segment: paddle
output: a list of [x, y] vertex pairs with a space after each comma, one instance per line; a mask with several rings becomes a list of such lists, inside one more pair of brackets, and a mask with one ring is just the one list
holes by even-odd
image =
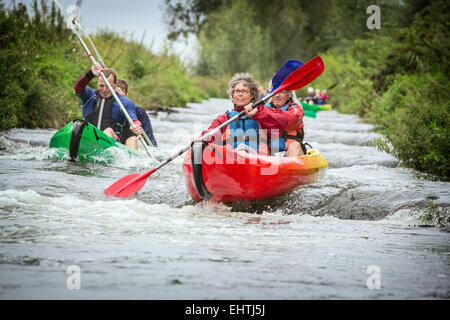
[[[80, 28], [80, 24], [74, 19], [71, 20], [67, 15], [62, 6], [58, 0], [53, 0], [65, 17], [67, 26], [70, 28], [77, 38], [88, 56], [95, 65], [96, 61], [89, 49], [83, 41], [81, 36], [75, 28], [74, 24], [77, 24]], [[100, 74], [115, 100], [119, 106], [124, 116], [131, 126], [135, 126], [133, 122], [127, 111], [120, 100], [106, 77], [102, 71]], [[142, 135], [137, 135], [138, 140], [143, 144], [145, 150], [150, 157], [151, 155], [147, 144], [152, 145], [148, 137], [144, 130]], [[100, 56], [94, 45], [94, 47], [98, 57]], [[100, 57], [103, 66], [105, 66], [103, 61]], [[145, 136], [147, 143], [143, 140]], [[81, 28], [83, 33], [87, 33]]]
[[73, 24], [80, 30], [81, 30], [86, 37], [90, 43], [93, 49], [96, 54], [97, 58], [103, 67], [103, 68], [107, 68], [107, 67], [99, 53], [96, 47], [88, 33], [84, 30], [80, 23], [75, 20], [74, 19]]
[[[323, 62], [321, 58], [317, 56], [288, 75], [279, 87], [252, 105], [252, 109], [263, 103], [274, 95], [284, 90], [296, 90], [301, 88], [308, 84], [316, 78], [323, 72], [324, 68]], [[124, 177], [118, 180], [105, 190], [105, 194], [125, 198], [139, 191], [145, 184], [148, 177], [155, 172], [191, 148], [190, 144], [157, 166], [142, 174], [132, 174]], [[201, 141], [215, 134], [222, 128], [234, 121], [245, 113], [245, 109], [236, 115], [196, 140]]]
[[[96, 54], [98, 60], [104, 68], [108, 68], [107, 67], [105, 63], [101, 57], [94, 43], [89, 35], [83, 28], [75, 19], [72, 24], [76, 25], [77, 29], [81, 30], [90, 43], [93, 49]], [[143, 136], [143, 138], [149, 146], [154, 147], [153, 143], [150, 140], [148, 136], [145, 131], [144, 132], [143, 130], [141, 140]]]
[[289, 60], [280, 68], [274, 76], [271, 82], [272, 84], [272, 88], [271, 92], [277, 89], [290, 74], [297, 69], [302, 66], [303, 66], [303, 62], [296, 60]]

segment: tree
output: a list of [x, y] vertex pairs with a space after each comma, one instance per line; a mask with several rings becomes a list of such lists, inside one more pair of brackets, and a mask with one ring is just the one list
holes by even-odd
[[168, 38], [171, 40], [175, 40], [181, 36], [187, 38], [189, 34], [193, 34], [197, 36], [203, 28], [207, 20], [208, 14], [217, 10], [220, 6], [226, 2], [226, 0], [165, 0], [166, 12], [164, 17], [165, 21], [169, 28]]
[[[273, 59], [276, 65], [281, 65], [287, 60], [294, 58], [308, 60], [316, 54], [314, 39], [315, 35], [321, 31], [329, 15], [331, 0], [318, 0], [313, 2], [305, 0], [248, 0], [244, 3], [252, 8], [253, 27], [258, 27], [262, 33], [267, 34], [274, 51]], [[198, 36], [202, 33], [204, 44], [207, 39], [219, 36], [220, 30], [215, 27], [220, 16], [236, 2], [232, 0], [216, 0], [212, 1], [194, 0], [166, 0], [166, 13], [165, 18], [169, 28], [169, 38], [173, 40], [181, 36], [187, 37], [190, 33]]]
[[273, 48], [270, 43], [270, 35], [267, 33], [255, 23], [255, 13], [252, 6], [246, 0], [234, 0], [229, 8], [224, 6], [219, 10], [210, 14], [210, 19], [215, 23], [210, 23], [207, 28], [200, 32], [199, 38], [200, 48], [198, 71], [201, 74], [216, 76], [227, 73], [246, 72], [250, 72], [257, 78], [269, 79], [276, 70], [273, 57]]

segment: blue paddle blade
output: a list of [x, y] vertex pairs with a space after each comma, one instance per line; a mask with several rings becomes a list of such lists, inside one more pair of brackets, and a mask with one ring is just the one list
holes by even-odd
[[302, 66], [303, 66], [303, 62], [296, 60], [289, 60], [282, 66], [274, 76], [272, 79], [272, 90], [268, 93], [270, 93], [277, 89], [290, 74], [297, 69]]

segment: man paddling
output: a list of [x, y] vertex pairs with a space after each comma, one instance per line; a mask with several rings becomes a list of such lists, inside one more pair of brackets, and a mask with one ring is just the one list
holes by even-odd
[[[136, 105], [129, 99], [124, 96], [118, 96], [121, 102], [127, 111], [134, 125], [129, 127], [126, 119], [122, 113], [118, 104], [113, 97], [102, 77], [98, 76], [102, 71], [114, 90], [116, 87], [117, 75], [114, 70], [102, 67], [98, 61], [91, 69], [76, 82], [74, 87], [76, 95], [82, 100], [82, 115], [88, 122], [96, 126], [111, 138], [119, 141], [129, 147], [136, 150], [138, 149], [137, 143], [135, 135], [141, 135], [143, 130], [141, 124], [136, 115]], [[88, 84], [94, 77], [98, 78], [98, 90], [91, 89]]]
[[304, 125], [303, 121], [304, 113], [302, 106], [294, 103], [292, 99], [292, 93], [286, 90], [285, 89], [272, 97], [271, 101], [266, 106], [274, 111], [274, 112], [290, 114], [290, 120], [283, 133], [278, 139], [271, 139], [271, 152], [272, 154], [285, 151], [287, 157], [301, 155], [305, 153], [306, 149], [303, 144], [304, 131], [303, 130]]

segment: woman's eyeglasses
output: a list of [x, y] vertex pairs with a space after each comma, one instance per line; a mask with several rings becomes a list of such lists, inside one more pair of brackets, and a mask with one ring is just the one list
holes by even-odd
[[235, 90], [234, 93], [235, 94], [237, 95], [242, 94], [244, 95], [249, 93], [251, 91], [247, 90]]

